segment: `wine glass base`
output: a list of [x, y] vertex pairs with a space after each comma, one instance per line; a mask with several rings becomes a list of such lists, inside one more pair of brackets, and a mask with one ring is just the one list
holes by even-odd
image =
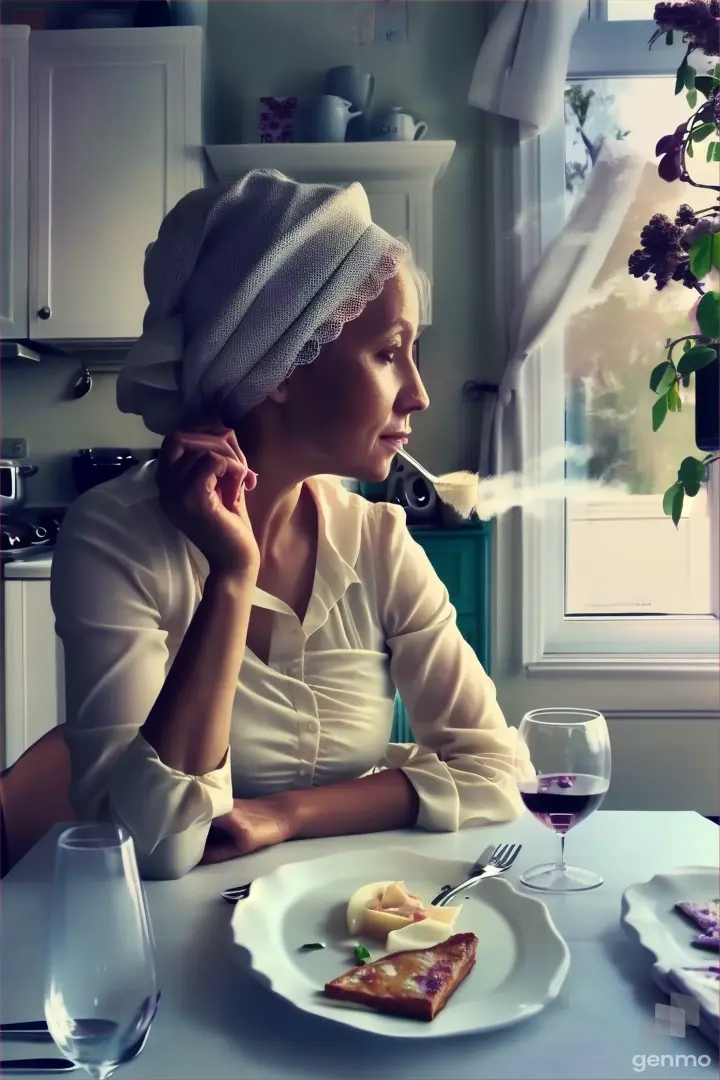
[[591, 870], [566, 864], [564, 870], [560, 870], [552, 863], [546, 863], [530, 868], [520, 878], [521, 883], [531, 888], [549, 892], [563, 893], [588, 890], [596, 888], [604, 882], [602, 876]]

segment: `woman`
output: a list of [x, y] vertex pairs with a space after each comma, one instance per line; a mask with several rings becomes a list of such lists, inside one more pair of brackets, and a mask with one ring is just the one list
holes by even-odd
[[[68, 511], [54, 559], [51, 595], [66, 662], [67, 741], [72, 763], [71, 798], [80, 818], [112, 817], [133, 834], [144, 875], [175, 878], [202, 862], [234, 857], [290, 838], [347, 834], [417, 825], [431, 831], [515, 818], [522, 809], [516, 786], [513, 736], [496, 703], [494, 687], [457, 628], [446, 591], [407, 529], [402, 509], [347, 493], [337, 476], [383, 481], [414, 414], [429, 404], [412, 355], [419, 322], [419, 278], [406, 248], [372, 223], [364, 189], [298, 184], [273, 171], [256, 171], [231, 186], [192, 192], [167, 216], [146, 259], [145, 280], [149, 303], [142, 334], [118, 380], [118, 405], [166, 437], [156, 466], [137, 470], [84, 495]], [[389, 745], [395, 687], [405, 702], [418, 745]]]

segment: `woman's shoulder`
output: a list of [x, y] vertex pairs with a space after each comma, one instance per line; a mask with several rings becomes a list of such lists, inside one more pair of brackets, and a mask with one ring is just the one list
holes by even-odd
[[167, 531], [170, 524], [160, 510], [157, 487], [155, 481], [155, 463], [151, 461], [133, 468], [119, 476], [92, 488], [78, 497], [67, 510], [62, 525], [61, 534], [73, 534], [77, 537], [110, 533], [124, 538], [129, 544], [136, 540], [142, 543]]
[[324, 521], [324, 529], [329, 540], [351, 566], [364, 555], [373, 555], [381, 548], [386, 551], [409, 536], [405, 511], [398, 505], [385, 502], [372, 502], [361, 495], [346, 488], [338, 476], [314, 476], [311, 481]]

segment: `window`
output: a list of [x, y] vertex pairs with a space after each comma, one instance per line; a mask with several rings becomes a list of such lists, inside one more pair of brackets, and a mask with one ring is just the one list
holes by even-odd
[[683, 44], [647, 46], [656, 24], [649, 20], [655, 5], [644, 0], [592, 0], [574, 40], [562, 116], [553, 130], [520, 146], [519, 199], [523, 216], [536, 214], [520, 238], [521, 274], [554, 236], [587, 182], [601, 139], [623, 139], [647, 156], [648, 169], [584, 308], [525, 365], [526, 453], [533, 459], [565, 442], [585, 448], [586, 460], [568, 464], [568, 475], [622, 483], [628, 494], [603, 501], [571, 498], [563, 505], [549, 506], [543, 518], [526, 517], [523, 526], [525, 609], [524, 655], [529, 667], [548, 668], [575, 660], [589, 664], [613, 657], [650, 668], [663, 656], [710, 671], [718, 664], [718, 587], [720, 498], [717, 465], [708, 489], [686, 503], [678, 530], [662, 512], [662, 494], [675, 479], [680, 459], [695, 452], [693, 391], [684, 391], [682, 412], [669, 417], [658, 435], [651, 430], [649, 374], [662, 358], [665, 338], [689, 332], [688, 291], [677, 285], [657, 293], [652, 283], [635, 280], [627, 274], [627, 257], [638, 245], [640, 229], [656, 211], [673, 214], [681, 202], [704, 207], [713, 196], [683, 184], [667, 184], [656, 176], [655, 142], [689, 114], [685, 96], [674, 97], [675, 71], [684, 52]]

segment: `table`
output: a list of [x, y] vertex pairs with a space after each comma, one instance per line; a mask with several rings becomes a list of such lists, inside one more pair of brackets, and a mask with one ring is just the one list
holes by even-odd
[[[652, 981], [650, 956], [626, 935], [619, 922], [622, 891], [631, 884], [683, 865], [718, 865], [720, 829], [694, 812], [630, 812], [598, 811], [568, 837], [568, 859], [597, 868], [606, 880], [601, 888], [586, 893], [545, 898], [549, 909], [572, 954], [570, 971], [559, 998], [540, 1015], [504, 1031], [434, 1042], [382, 1039], [303, 1014], [255, 982], [237, 963], [230, 930], [231, 907], [219, 898], [220, 889], [256, 878], [284, 861], [297, 861], [353, 847], [369, 853], [378, 846], [406, 846], [425, 853], [473, 860], [489, 842], [522, 842], [523, 850], [509, 877], [515, 882], [525, 868], [553, 856], [555, 838], [528, 815], [508, 825], [467, 829], [454, 834], [430, 834], [412, 830], [343, 838], [292, 842], [230, 863], [198, 868], [180, 881], [145, 883], [156, 936], [161, 1005], [143, 1055], [115, 1074], [127, 1080], [338, 1080], [386, 1080], [627, 1080], [644, 1072], [654, 1078], [718, 1077], [717, 1049], [692, 1028], [684, 1039], [669, 1036], [654, 1020], [655, 1004], [668, 1001]], [[0, 1020], [41, 1019], [46, 919], [55, 829], [4, 879], [0, 936]], [[4, 1043], [3, 1056], [34, 1056], [38, 1049], [27, 1043]], [[647, 1063], [649, 1055], [672, 1055], [664, 1064]]]

